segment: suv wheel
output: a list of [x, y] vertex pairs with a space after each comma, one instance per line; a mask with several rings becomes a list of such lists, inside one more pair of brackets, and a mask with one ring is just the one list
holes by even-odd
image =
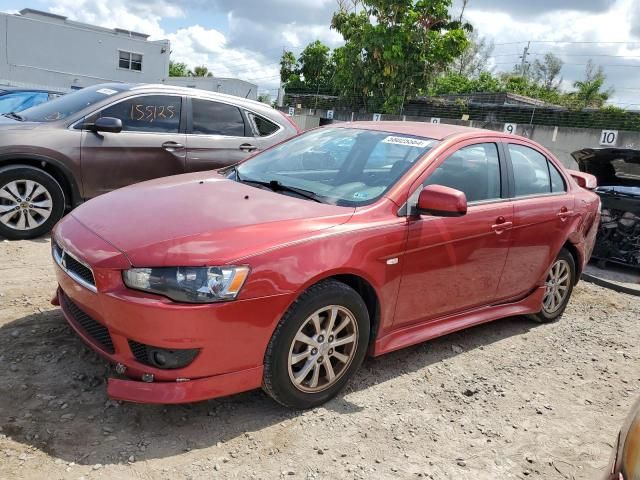
[[368, 311], [364, 302], [358, 293], [350, 287], [338, 281], [328, 280], [311, 287], [296, 300], [280, 321], [271, 339], [265, 356], [264, 367], [263, 389], [273, 398], [284, 406], [302, 409], [315, 407], [334, 397], [346, 384], [361, 364], [368, 348], [370, 327]]
[[569, 301], [575, 281], [576, 270], [574, 258], [567, 250], [563, 248], [555, 260], [550, 269], [545, 284], [545, 293], [542, 305], [542, 310], [536, 314], [531, 316], [534, 320], [543, 323], [551, 322], [559, 318], [563, 313]]
[[49, 232], [56, 222], [63, 216], [65, 203], [64, 193], [61, 187], [53, 177], [40, 169], [28, 166], [16, 166], [0, 170], [0, 236], [13, 240], [34, 238]]

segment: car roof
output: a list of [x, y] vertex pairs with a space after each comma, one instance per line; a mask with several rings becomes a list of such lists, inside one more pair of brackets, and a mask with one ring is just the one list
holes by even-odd
[[[256, 108], [261, 108], [273, 109], [270, 105], [254, 100], [236, 96], [189, 87], [185, 87], [162, 84], [125, 84], [124, 87], [131, 91], [148, 91], [170, 93], [176, 93], [186, 95], [227, 101], [239, 105]], [[122, 84], [117, 85], [122, 88]]]
[[332, 124], [332, 126], [347, 128], [356, 128], [386, 132], [407, 135], [418, 136], [438, 140], [442, 140], [452, 135], [465, 134], [482, 134], [486, 135], [489, 133], [495, 136], [504, 136], [498, 132], [464, 126], [445, 124], [436, 124], [427, 122], [393, 121], [358, 121], [356, 122], [348, 122], [337, 124]]

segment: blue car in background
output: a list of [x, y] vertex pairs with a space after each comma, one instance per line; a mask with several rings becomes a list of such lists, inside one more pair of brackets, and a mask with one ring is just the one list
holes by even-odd
[[19, 112], [31, 107], [48, 101], [62, 95], [62, 93], [53, 91], [33, 89], [16, 88], [8, 87], [0, 87], [0, 114], [15, 112]]

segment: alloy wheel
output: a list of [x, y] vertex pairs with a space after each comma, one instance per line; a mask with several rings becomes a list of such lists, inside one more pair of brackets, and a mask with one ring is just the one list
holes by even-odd
[[568, 262], [563, 259], [558, 259], [551, 267], [549, 274], [545, 283], [545, 294], [543, 300], [543, 310], [548, 314], [553, 314], [561, 307], [566, 299], [569, 292], [571, 279], [571, 269]]
[[6, 226], [15, 230], [31, 230], [37, 228], [48, 220], [52, 213], [53, 209], [53, 201], [50, 193], [44, 186], [37, 182], [32, 180], [13, 180], [6, 184], [0, 188], [0, 222]]
[[298, 390], [308, 393], [316, 393], [324, 390], [334, 385], [347, 370], [353, 359], [357, 350], [358, 336], [358, 327], [354, 316], [345, 306], [331, 305], [319, 309], [305, 320], [294, 338], [289, 351], [288, 362], [289, 379]]

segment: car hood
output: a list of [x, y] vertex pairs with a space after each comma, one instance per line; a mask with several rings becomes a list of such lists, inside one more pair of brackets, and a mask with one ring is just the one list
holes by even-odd
[[227, 179], [217, 174], [200, 172], [154, 180], [135, 185], [97, 197], [74, 210], [71, 215], [89, 229], [126, 255], [133, 266], [154, 266], [209, 265], [217, 263], [228, 263], [291, 242], [304, 239], [313, 233], [328, 229], [348, 221], [354, 213], [354, 208], [329, 205], [289, 196], [253, 187]]
[[572, 155], [578, 164], [580, 171], [592, 174], [598, 179], [598, 185], [615, 185], [635, 187], [640, 187], [640, 152], [634, 149], [618, 148], [603, 148], [599, 149], [586, 148], [573, 152]]
[[12, 130], [10, 131], [31, 130], [43, 124], [38, 122], [34, 122], [20, 121], [10, 118], [0, 114], [0, 132], [5, 131]]

